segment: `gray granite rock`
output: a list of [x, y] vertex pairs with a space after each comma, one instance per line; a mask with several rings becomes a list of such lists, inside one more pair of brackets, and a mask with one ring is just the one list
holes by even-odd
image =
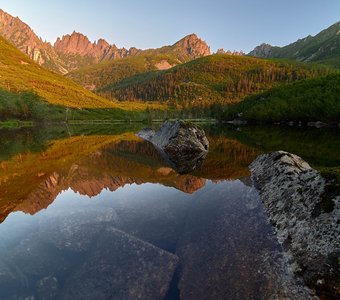
[[196, 125], [182, 121], [177, 120], [175, 121], [166, 121], [156, 133], [150, 129], [145, 129], [138, 133], [138, 136], [149, 141], [154, 144], [163, 156], [178, 173], [182, 174], [190, 172], [201, 166], [201, 165], [209, 150], [209, 143], [206, 137], [203, 129]]
[[113, 228], [107, 228], [100, 236], [96, 244], [91, 251], [82, 266], [68, 279], [65, 287], [61, 293], [59, 299], [93, 299], [97, 300], [106, 299], [162, 299], [167, 291], [177, 265], [178, 257]]
[[250, 166], [253, 181], [260, 194], [269, 218], [276, 230], [278, 238], [285, 248], [292, 262], [292, 266], [295, 272], [302, 275], [307, 284], [319, 291], [336, 295], [340, 295], [340, 272], [339, 268], [340, 250], [340, 197], [336, 195], [329, 195], [324, 191], [328, 184], [322, 176], [300, 157], [283, 151], [279, 151], [259, 156]]

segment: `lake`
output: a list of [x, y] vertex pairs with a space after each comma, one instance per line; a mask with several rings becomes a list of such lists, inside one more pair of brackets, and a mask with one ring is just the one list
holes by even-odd
[[289, 298], [304, 299], [307, 291], [301, 279], [292, 273], [288, 260], [269, 222], [260, 198], [250, 179], [249, 164], [260, 154], [272, 151], [283, 150], [299, 155], [319, 171], [340, 167], [340, 135], [338, 129], [322, 129], [291, 127], [231, 126], [203, 125], [211, 146], [208, 155], [200, 168], [189, 174], [181, 175], [167, 165], [154, 147], [136, 136], [142, 125], [122, 125], [100, 126], [72, 125], [0, 130], [0, 299], [276, 299]]

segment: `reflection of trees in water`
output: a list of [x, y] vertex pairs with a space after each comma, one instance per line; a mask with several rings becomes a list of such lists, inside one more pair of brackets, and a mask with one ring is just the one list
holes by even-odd
[[270, 126], [243, 126], [239, 128], [227, 126], [222, 127], [208, 128], [206, 132], [210, 132], [215, 136], [225, 136], [229, 138], [238, 140], [242, 144], [258, 149], [262, 152], [266, 152], [282, 150], [298, 155], [311, 164], [317, 166], [335, 166], [340, 165], [340, 137], [338, 128], [321, 128], [319, 129], [306, 127]]
[[[15, 149], [20, 153], [5, 161], [0, 162], [0, 214], [2, 221], [12, 210], [22, 210], [30, 213], [34, 213], [49, 205], [61, 191], [70, 187], [79, 193], [91, 196], [97, 195], [104, 189], [114, 190], [126, 184], [135, 183], [139, 184], [149, 182], [174, 187], [187, 193], [192, 193], [205, 185], [205, 179], [218, 180], [243, 178], [249, 176], [248, 166], [261, 152], [282, 149], [295, 153], [320, 166], [334, 166], [339, 165], [339, 157], [340, 141], [336, 136], [337, 132], [311, 129], [293, 129], [281, 127], [242, 127], [240, 132], [233, 130], [228, 127], [207, 129], [210, 145], [210, 150], [201, 168], [190, 175], [180, 176], [173, 170], [165, 165], [157, 150], [150, 143], [142, 141], [132, 133], [127, 133], [116, 135], [75, 136], [70, 138], [57, 140], [47, 146], [43, 143], [39, 144], [39, 137], [44, 141], [52, 138], [54, 130], [34, 137], [29, 130], [21, 130], [18, 136], [8, 133], [0, 143], [5, 146], [7, 141], [12, 141], [16, 139], [16, 145], [24, 145]], [[29, 148], [37, 150], [33, 153], [27, 152]], [[61, 136], [56, 134], [57, 138]]]
[[249, 176], [250, 174], [248, 169], [248, 165], [260, 154], [260, 150], [243, 144], [234, 139], [226, 137], [218, 136], [219, 137], [210, 136], [209, 139], [210, 147], [209, 152], [201, 168], [193, 173], [196, 175], [211, 179], [236, 179]]

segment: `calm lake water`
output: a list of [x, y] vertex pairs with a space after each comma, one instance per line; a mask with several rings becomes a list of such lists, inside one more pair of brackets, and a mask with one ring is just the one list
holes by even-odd
[[0, 299], [281, 299], [292, 297], [303, 299], [306, 290], [301, 281], [291, 273], [287, 260], [268, 220], [257, 192], [252, 186], [248, 166], [259, 154], [276, 150], [285, 150], [301, 156], [313, 166], [322, 170], [340, 166], [340, 130], [275, 127], [221, 127], [216, 125], [205, 127], [210, 144], [210, 151], [201, 168], [190, 174], [180, 175], [166, 164], [152, 145], [135, 136], [140, 126], [115, 126], [109, 127], [78, 126], [0, 130]]

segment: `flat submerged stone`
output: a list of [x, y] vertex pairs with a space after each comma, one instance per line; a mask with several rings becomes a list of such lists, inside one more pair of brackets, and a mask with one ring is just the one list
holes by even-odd
[[168, 289], [179, 259], [174, 255], [167, 252], [150, 244], [140, 240], [114, 228], [107, 228], [100, 236], [85, 262], [67, 281], [66, 285], [61, 294], [60, 299], [92, 299], [96, 300], [107, 299], [162, 299], [166, 293]]

